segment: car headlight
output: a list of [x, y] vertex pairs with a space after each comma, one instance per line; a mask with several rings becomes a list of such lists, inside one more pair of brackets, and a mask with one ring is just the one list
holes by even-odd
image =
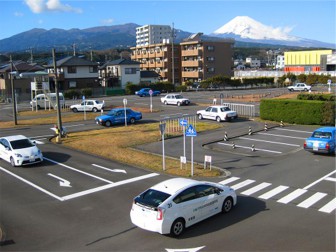
[[18, 153], [14, 153], [15, 156], [21, 158], [22, 156], [22, 155]]

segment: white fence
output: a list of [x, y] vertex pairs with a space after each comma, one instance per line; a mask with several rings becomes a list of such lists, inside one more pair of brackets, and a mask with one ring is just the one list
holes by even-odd
[[160, 124], [164, 123], [166, 124], [165, 133], [168, 134], [174, 133], [177, 132], [183, 132], [183, 127], [180, 123], [180, 120], [186, 120], [187, 122], [187, 126], [191, 124], [196, 129], [197, 116], [196, 115], [182, 114], [178, 114], [176, 115], [168, 116], [162, 119], [160, 119]]
[[242, 104], [230, 103], [223, 103], [224, 107], [225, 106], [231, 107], [230, 108], [238, 113], [238, 117], [242, 116], [243, 117], [247, 117], [251, 118], [256, 116], [255, 105]]

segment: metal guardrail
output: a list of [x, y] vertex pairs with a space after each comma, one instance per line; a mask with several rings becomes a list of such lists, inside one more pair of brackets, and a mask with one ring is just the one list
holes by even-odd
[[227, 106], [238, 113], [238, 117], [241, 116], [245, 116], [251, 118], [256, 116], [256, 114], [255, 105], [242, 104], [232, 103], [223, 103], [224, 106]]
[[197, 116], [198, 115], [181, 114], [177, 114], [175, 115], [167, 116], [163, 118], [160, 120], [160, 124], [166, 123], [165, 134], [168, 134], [178, 132], [183, 132], [183, 127], [180, 123], [180, 120], [187, 120], [187, 125], [188, 125], [192, 124], [194, 128], [196, 128]]

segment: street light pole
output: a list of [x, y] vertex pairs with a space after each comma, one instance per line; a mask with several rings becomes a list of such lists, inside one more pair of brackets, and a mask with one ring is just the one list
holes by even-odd
[[55, 78], [54, 76], [55, 86], [56, 99], [57, 113], [57, 118], [59, 138], [60, 140], [62, 136], [62, 125], [61, 114], [61, 110], [59, 104], [59, 92], [58, 87], [57, 72], [57, 68], [55, 54], [55, 50], [53, 47], [52, 51], [53, 61], [54, 70]]
[[11, 82], [12, 101], [13, 105], [13, 111], [14, 125], [17, 125], [17, 114], [16, 101], [16, 97], [14, 85], [13, 71], [13, 67], [12, 56], [10, 56], [11, 70], [10, 78]]

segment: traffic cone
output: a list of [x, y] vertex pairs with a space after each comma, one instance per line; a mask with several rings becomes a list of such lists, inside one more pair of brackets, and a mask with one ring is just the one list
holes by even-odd
[[236, 147], [234, 141], [232, 144], [232, 148], [235, 149]]
[[268, 129], [267, 123], [265, 123], [264, 130], [265, 131], [269, 130]]
[[255, 150], [255, 145], [253, 144], [252, 143], [251, 150], [252, 151], [254, 152]]
[[280, 126], [280, 127], [284, 127], [283, 121], [281, 119]]
[[228, 136], [226, 131], [224, 134], [224, 141], [228, 141]]
[[248, 135], [252, 135], [252, 130], [250, 125], [249, 128]]

